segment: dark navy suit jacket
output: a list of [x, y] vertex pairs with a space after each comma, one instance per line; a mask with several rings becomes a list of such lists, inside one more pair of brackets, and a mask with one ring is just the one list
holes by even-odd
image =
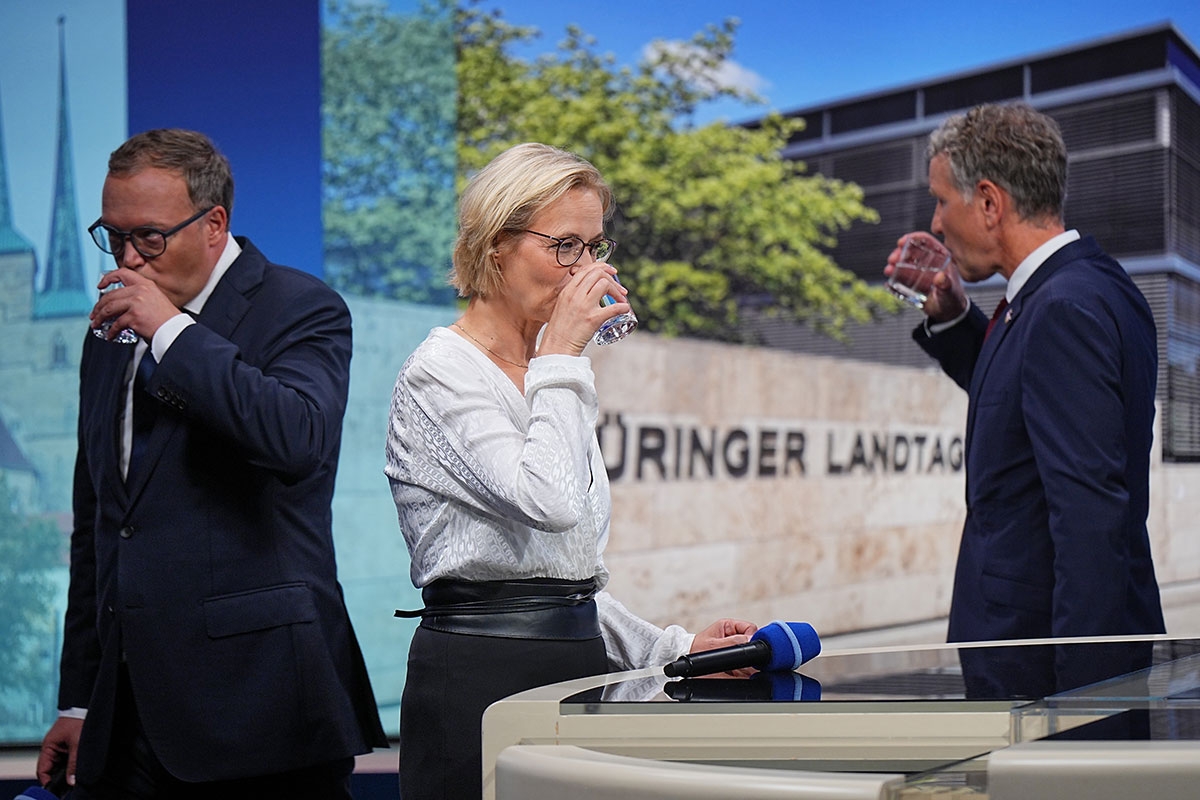
[[1147, 633], [1163, 632], [1164, 625], [1146, 528], [1157, 364], [1156, 328], [1148, 304], [1125, 271], [1089, 237], [1063, 246], [1035, 271], [984, 342], [988, 316], [974, 306], [965, 321], [931, 337], [919, 326], [913, 337], [970, 396], [966, 435], [966, 520], [959, 552], [949, 623], [950, 641]]
[[145, 389], [162, 403], [142, 465], [126, 485], [119, 470], [123, 379], [134, 349], [86, 335], [81, 366], [78, 452], [75, 476], [70, 590], [61, 667], [59, 707], [87, 707], [76, 774], [89, 783], [101, 774], [110, 739], [118, 666], [123, 659], [145, 733], [161, 763], [176, 777], [189, 781], [210, 781], [271, 774], [352, 756], [386, 744], [363, 660], [336, 579], [330, 510], [346, 403], [351, 345], [351, 317], [340, 297], [313, 276], [269, 263], [251, 243], [240, 239], [243, 251], [216, 286], [197, 322], [177, 336]]

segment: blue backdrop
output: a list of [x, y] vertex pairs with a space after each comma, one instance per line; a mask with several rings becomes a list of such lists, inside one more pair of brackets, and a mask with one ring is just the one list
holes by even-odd
[[214, 0], [202, 3], [179, 3], [156, 0], [127, 0], [128, 135], [159, 127], [188, 127], [207, 133], [233, 163], [236, 185], [231, 231], [249, 235], [269, 259], [322, 275], [320, 6], [318, 0], [289, 0], [285, 3]]

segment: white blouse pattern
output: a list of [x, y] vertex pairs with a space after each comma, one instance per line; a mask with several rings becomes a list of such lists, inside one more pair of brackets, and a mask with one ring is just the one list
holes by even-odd
[[[611, 507], [608, 478], [595, 435], [598, 405], [589, 358], [560, 355], [539, 356], [530, 362], [523, 396], [511, 380], [476, 347], [446, 328], [435, 328], [403, 365], [394, 388], [387, 441], [385, 468], [410, 556], [412, 581], [418, 588], [443, 577], [483, 581], [543, 577], [574, 580], [596, 577], [602, 590], [609, 580], [602, 556], [608, 538]], [[630, 669], [662, 664], [688, 651], [693, 637], [677, 625], [663, 630], [634, 615], [603, 590], [596, 596], [607, 652], [614, 669]]]

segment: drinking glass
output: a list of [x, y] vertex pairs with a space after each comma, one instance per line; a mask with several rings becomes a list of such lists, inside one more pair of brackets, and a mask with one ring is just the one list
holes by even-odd
[[[139, 339], [138, 334], [130, 328], [123, 328], [111, 341], [120, 344], [135, 344]], [[93, 334], [99, 338], [105, 339], [113, 324], [114, 319], [109, 319], [101, 322], [99, 326], [93, 330]], [[123, 287], [123, 283], [116, 281], [106, 286], [100, 293], [103, 294], [115, 289]]]
[[948, 252], [924, 237], [912, 235], [906, 239], [899, 259], [885, 284], [895, 295], [918, 308], [922, 308], [932, 289], [934, 276], [950, 265], [951, 257]]
[[[632, 309], [604, 322], [594, 336], [594, 342], [598, 345], [606, 345], [617, 342], [635, 330], [639, 324], [637, 318]], [[607, 293], [601, 300], [601, 306], [608, 306], [619, 302]], [[614, 274], [613, 280], [620, 282]]]

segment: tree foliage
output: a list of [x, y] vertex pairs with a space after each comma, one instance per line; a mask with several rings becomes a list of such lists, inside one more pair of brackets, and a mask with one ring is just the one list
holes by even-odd
[[731, 19], [697, 33], [687, 47], [661, 47], [635, 67], [617, 67], [612, 56], [596, 53], [596, 41], [572, 26], [557, 49], [527, 61], [512, 54], [539, 35], [535, 29], [508, 24], [498, 11], [486, 13], [473, 3], [458, 8], [455, 15], [458, 91], [457, 120], [458, 179], [460, 188], [468, 176], [506, 148], [521, 141], [539, 141], [569, 149], [593, 162], [611, 184], [619, 206], [610, 234], [621, 244], [614, 258], [644, 328], [668, 334], [736, 340], [746, 304], [837, 334], [847, 320], [865, 320], [878, 310], [895, 308], [891, 298], [838, 267], [826, 253], [853, 221], [877, 221], [857, 186], [804, 173], [803, 165], [782, 159], [780, 152], [802, 123], [773, 114], [754, 127], [690, 124], [698, 105], [726, 96], [756, 102], [751, 92], [721, 85], [717, 75], [733, 51], [737, 22]]
[[827, 253], [852, 222], [876, 220], [856, 186], [805, 173], [802, 165], [782, 159], [781, 151], [802, 123], [772, 114], [756, 126], [694, 125], [696, 109], [723, 96], [754, 103], [754, 94], [718, 80], [733, 51], [736, 21], [707, 26], [685, 46], [660, 46], [634, 67], [620, 66], [578, 27], [569, 27], [559, 47], [530, 60], [516, 56], [540, 35], [536, 29], [512, 25], [468, 0], [428, 0], [417, 12], [401, 15], [366, 0], [326, 0], [323, 40], [323, 126], [326, 277], [338, 290], [419, 302], [449, 303], [454, 294], [445, 281], [455, 229], [456, 192], [471, 174], [511, 144], [540, 140], [578, 153], [595, 163], [611, 184], [619, 205], [610, 234], [621, 243], [615, 258], [644, 328], [662, 333], [739, 340], [747, 306], [837, 333], [847, 320], [860, 320], [895, 303], [835, 265]]
[[453, 18], [447, 9], [432, 4], [411, 15], [391, 14], [383, 4], [329, 0], [325, 7], [322, 46], [323, 95], [322, 99], [323, 203], [326, 279], [338, 290], [356, 294], [379, 295], [416, 302], [449, 303], [455, 297], [445, 280], [455, 230], [454, 73]]
[[0, 641], [6, 643], [0, 649], [0, 674], [5, 676], [4, 688], [30, 693], [40, 700], [53, 680], [53, 650], [56, 644], [54, 610], [55, 586], [49, 575], [50, 569], [63, 565], [63, 536], [51, 519], [25, 515], [15, 510], [13, 496], [6, 479], [0, 474], [0, 609]]

